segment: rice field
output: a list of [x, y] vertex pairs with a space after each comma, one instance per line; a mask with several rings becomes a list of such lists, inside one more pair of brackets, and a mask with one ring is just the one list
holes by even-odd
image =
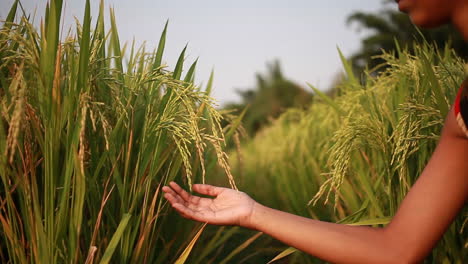
[[[360, 83], [354, 76], [348, 62], [342, 57], [343, 67], [348, 75], [340, 86], [335, 97], [331, 98], [309, 85], [315, 93], [315, 101], [308, 110], [290, 109], [269, 127], [243, 146], [240, 153], [232, 153], [231, 158], [235, 175], [243, 175], [239, 188], [248, 193], [263, 204], [311, 218], [354, 225], [367, 225], [380, 226], [388, 223], [411, 186], [422, 171], [436, 146], [443, 123], [460, 85], [466, 77], [465, 62], [458, 58], [448, 49], [441, 53], [426, 43], [417, 47], [415, 57], [400, 49], [396, 54], [382, 54], [385, 64], [392, 66], [378, 77], [367, 76], [365, 84]], [[426, 263], [464, 263], [468, 258], [468, 233], [465, 227], [468, 214], [466, 207], [427, 259]], [[301, 253], [294, 253], [289, 263], [321, 263]], [[269, 186], [261, 190], [252, 186]]]
[[[219, 122], [223, 119], [209, 95], [212, 86], [198, 87], [193, 83], [196, 61], [187, 66], [182, 51], [173, 71], [168, 71], [163, 59], [167, 27], [162, 32], [158, 48], [153, 51], [131, 45], [121, 46], [112, 8], [107, 15], [102, 1], [95, 27], [91, 25], [89, 0], [83, 19], [76, 26], [76, 33], [60, 34], [62, 0], [50, 1], [40, 29], [36, 29], [22, 12], [18, 0], [14, 3], [0, 31], [0, 97], [1, 101], [0, 146], [0, 173], [1, 177], [0, 194], [0, 261], [4, 263], [152, 263], [183, 262], [184, 251], [199, 227], [187, 222], [175, 221], [159, 190], [167, 181], [176, 180], [190, 186], [194, 182], [203, 182], [215, 169], [235, 187], [223, 147], [225, 136]], [[105, 18], [110, 20], [110, 29], [105, 28]]]
[[[120, 42], [113, 10], [107, 11], [102, 0], [95, 25], [91, 24], [89, 0], [82, 18], [73, 31], [61, 31], [62, 0], [51, 0], [43, 17], [44, 21], [38, 29], [25, 16], [18, 1], [14, 3], [0, 30], [0, 159], [0, 262], [8, 263], [266, 263], [276, 256], [285, 257], [274, 263], [322, 263], [317, 259], [295, 251], [260, 233], [235, 227], [206, 226], [183, 219], [170, 209], [159, 189], [169, 181], [175, 180], [188, 188], [195, 182], [207, 182], [241, 189], [265, 205], [312, 218], [357, 225], [385, 225], [394, 214], [399, 204], [434, 150], [443, 121], [459, 86], [466, 75], [463, 62], [449, 50], [439, 53], [427, 44], [419, 46], [413, 57], [403, 50], [382, 56], [390, 68], [380, 76], [367, 76], [365, 85], [354, 77], [348, 62], [342, 57], [347, 76], [332, 99], [316, 89], [314, 103], [307, 109], [291, 109], [252, 139], [238, 141], [241, 117], [233, 117], [217, 110], [211, 95], [213, 75], [205, 88], [194, 85], [197, 61], [186, 62], [184, 47], [172, 71], [164, 61], [166, 34], [171, 25], [166, 24], [155, 51]], [[466, 208], [429, 257], [426, 263], [463, 263], [467, 258]], [[226, 142], [238, 148], [226, 155]]]

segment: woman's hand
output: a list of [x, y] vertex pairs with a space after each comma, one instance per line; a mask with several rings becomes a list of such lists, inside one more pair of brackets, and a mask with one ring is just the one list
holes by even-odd
[[162, 190], [165, 192], [164, 197], [169, 201], [173, 208], [177, 210], [182, 216], [186, 218], [217, 225], [236, 225], [251, 228], [250, 220], [256, 202], [245, 193], [231, 189], [202, 184], [197, 184], [193, 185], [193, 190], [198, 193], [215, 197], [213, 198], [207, 198], [191, 195], [174, 182], [170, 182], [169, 186], [164, 186]]

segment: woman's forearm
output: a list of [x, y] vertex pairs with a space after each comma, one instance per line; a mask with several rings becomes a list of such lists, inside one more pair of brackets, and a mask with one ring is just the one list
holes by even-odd
[[385, 228], [377, 228], [358, 226], [349, 226], [324, 222], [302, 217], [266, 207], [256, 203], [251, 217], [247, 227], [255, 229], [265, 233], [279, 240], [300, 250], [330, 262], [337, 263], [405, 263], [405, 258], [387, 236]]
[[270, 235], [283, 242], [310, 254], [331, 262], [340, 263], [416, 263], [424, 258], [434, 246], [452, 222], [465, 203], [468, 197], [468, 183], [467, 178], [468, 164], [465, 159], [468, 155], [468, 140], [461, 134], [452, 112], [448, 115], [440, 141], [428, 164], [405, 198], [390, 224], [383, 228], [378, 228], [351, 226], [323, 222], [297, 216], [269, 208], [256, 203], [253, 208], [248, 227], [256, 229]]
[[175, 183], [170, 184], [171, 188], [164, 187], [165, 196], [176, 210], [189, 219], [220, 225], [239, 225], [261, 231], [285, 243], [305, 252], [330, 262], [341, 263], [416, 263], [424, 258], [434, 246], [464, 205], [468, 197], [468, 183], [467, 178], [468, 164], [465, 159], [468, 155], [468, 140], [461, 136], [454, 115], [449, 115], [438, 146], [426, 167], [403, 201], [390, 224], [383, 228], [350, 226], [317, 221], [283, 212], [260, 205], [251, 199], [247, 194], [231, 189], [207, 185], [194, 185], [192, 189], [201, 194], [215, 197], [215, 199], [192, 196]]

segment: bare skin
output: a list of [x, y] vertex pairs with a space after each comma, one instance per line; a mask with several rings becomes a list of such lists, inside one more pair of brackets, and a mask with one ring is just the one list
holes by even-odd
[[468, 39], [468, 18], [467, 14], [468, 10], [468, 1], [464, 0], [395, 0], [398, 4], [400, 11], [408, 13], [414, 24], [419, 26], [428, 28], [435, 27], [448, 23], [455, 25], [467, 41]]
[[[402, 203], [391, 223], [384, 228], [356, 227], [324, 222], [298, 216], [266, 207], [256, 202], [244, 193], [226, 188], [197, 184], [193, 186], [194, 191], [214, 198], [203, 198], [191, 195], [174, 182], [164, 187], [165, 197], [178, 212], [186, 218], [217, 225], [237, 225], [261, 231], [291, 246], [327, 261], [335, 263], [416, 263], [424, 259], [452, 222], [467, 200], [468, 195], [468, 140], [457, 123], [452, 109], [446, 119], [439, 143], [428, 164]], [[415, 24], [423, 26], [435, 26], [447, 22], [453, 22], [468, 41], [468, 0], [400, 0], [399, 9], [408, 13]]]

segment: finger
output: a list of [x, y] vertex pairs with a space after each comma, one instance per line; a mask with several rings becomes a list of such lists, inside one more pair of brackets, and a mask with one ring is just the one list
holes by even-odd
[[178, 195], [172, 188], [168, 186], [164, 186], [162, 189], [164, 193], [169, 193], [173, 195], [174, 196], [178, 196]]
[[179, 202], [178, 199], [173, 195], [169, 193], [165, 193], [167, 194], [164, 194], [164, 199], [165, 197], [174, 208], [175, 203], [176, 204], [180, 204], [180, 200]]
[[162, 189], [163, 192], [166, 193], [173, 193], [174, 192], [171, 188], [167, 186], [163, 186]]
[[185, 218], [191, 219], [190, 218], [190, 216], [186, 213], [184, 213], [186, 210], [184, 205], [181, 204], [176, 202], [175, 201], [173, 196], [169, 194], [165, 194], [164, 197], [169, 201], [171, 205], [179, 214]]
[[189, 196], [184, 199], [176, 192], [171, 188], [166, 186], [162, 188], [165, 193], [170, 193], [172, 196], [176, 198], [178, 202], [184, 204], [184, 206], [187, 206], [191, 208], [195, 208], [199, 206], [200, 205], [206, 205], [211, 203], [213, 199], [207, 198], [202, 198], [198, 196], [187, 194]]
[[181, 199], [179, 199], [175, 196], [171, 194], [167, 193], [164, 195], [164, 199], [165, 197], [169, 202], [172, 205], [170, 206], [174, 206], [176, 204], [181, 204], [185, 206], [184, 204], [185, 202]]
[[176, 183], [174, 182], [170, 182], [170, 186], [181, 198], [187, 202], [191, 201], [190, 200], [190, 194], [188, 193]]
[[219, 187], [205, 184], [194, 184], [193, 186], [193, 190], [201, 194], [206, 195], [213, 196], [217, 196], [223, 192], [226, 188]]
[[173, 199], [177, 202], [181, 203], [185, 203], [187, 202], [183, 200], [172, 188], [166, 186], [165, 185], [162, 189], [165, 194], [170, 194]]

